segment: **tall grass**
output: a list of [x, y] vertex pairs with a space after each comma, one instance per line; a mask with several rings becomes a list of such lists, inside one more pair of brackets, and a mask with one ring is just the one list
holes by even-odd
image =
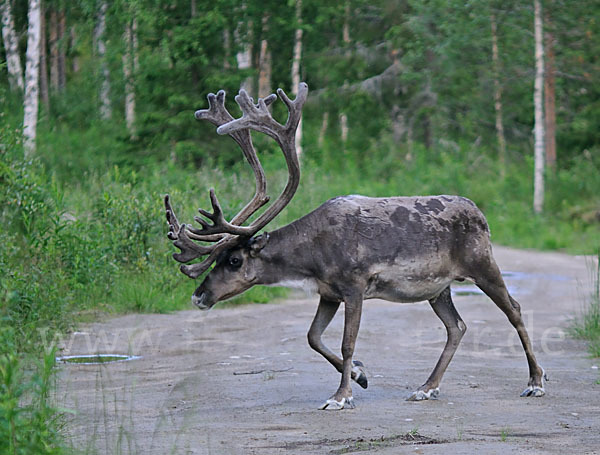
[[587, 299], [586, 304], [581, 315], [574, 323], [572, 330], [575, 336], [588, 341], [591, 355], [595, 357], [600, 357], [600, 250], [598, 250], [596, 263], [590, 267], [592, 273], [593, 291]]
[[52, 373], [55, 360], [54, 355], [54, 350], [50, 350], [44, 355], [42, 360], [34, 364], [32, 372], [24, 368], [23, 361], [19, 356], [13, 353], [0, 355], [0, 453], [8, 455], [57, 455], [67, 452], [62, 447], [62, 442], [60, 433], [61, 423], [61, 415], [57, 409], [53, 407], [50, 400], [53, 383], [52, 378]]

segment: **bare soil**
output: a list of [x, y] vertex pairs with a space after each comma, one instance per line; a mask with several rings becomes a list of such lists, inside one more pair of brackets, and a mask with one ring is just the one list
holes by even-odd
[[[600, 453], [600, 410], [599, 359], [588, 358], [585, 344], [566, 335], [571, 319], [579, 313], [590, 290], [592, 260], [581, 257], [495, 247], [494, 252], [512, 294], [519, 302], [539, 361], [550, 377], [544, 398], [519, 398], [529, 379], [526, 361], [515, 331], [504, 315], [486, 296], [464, 292], [454, 297], [456, 306], [469, 328], [444, 378], [439, 399], [422, 402], [408, 402], [404, 399], [427, 378], [443, 348], [446, 335], [442, 325], [427, 303], [399, 304], [376, 300], [366, 301], [355, 356], [369, 368], [369, 388], [364, 390], [354, 383], [355, 410], [320, 411], [316, 408], [338, 388], [339, 374], [306, 344], [306, 334], [317, 306], [317, 297], [300, 297], [271, 304], [216, 308], [208, 312], [193, 310], [164, 315], [130, 315], [87, 326], [63, 341], [63, 354], [127, 353], [142, 356], [134, 361], [100, 365], [60, 365], [58, 404], [76, 412], [68, 416], [67, 429], [74, 446], [90, 453], [189, 454], [340, 454], [345, 453], [414, 454]], [[323, 338], [330, 347], [340, 346], [343, 315], [342, 308]], [[474, 290], [474, 286], [456, 286], [455, 290]]]

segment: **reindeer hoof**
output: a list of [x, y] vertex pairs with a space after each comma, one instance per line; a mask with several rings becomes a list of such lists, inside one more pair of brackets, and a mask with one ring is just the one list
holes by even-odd
[[519, 395], [522, 397], [530, 397], [528, 396], [536, 397], [540, 397], [545, 395], [545, 391], [543, 387], [535, 386], [529, 386]]
[[319, 407], [320, 410], [334, 410], [351, 409], [355, 408], [353, 397], [343, 398], [339, 401], [332, 398], [327, 400], [324, 404]]
[[418, 390], [412, 393], [405, 401], [420, 401], [432, 399], [437, 399], [439, 395], [440, 391], [439, 386], [438, 388], [432, 389], [428, 391]]
[[368, 386], [368, 381], [365, 369], [363, 363], [359, 361], [353, 361], [353, 365], [352, 372], [355, 373], [354, 381], [360, 385], [365, 390]]
[[548, 377], [546, 373], [542, 367], [541, 386], [534, 385], [530, 385], [519, 395], [522, 397], [527, 397], [531, 396], [536, 397], [540, 397], [545, 395], [544, 385], [545, 381], [548, 381]]

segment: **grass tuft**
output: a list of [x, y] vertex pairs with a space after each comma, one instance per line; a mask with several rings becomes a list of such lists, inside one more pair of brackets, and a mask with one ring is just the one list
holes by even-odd
[[587, 303], [582, 314], [575, 322], [572, 328], [572, 332], [576, 337], [587, 340], [589, 344], [589, 351], [593, 357], [600, 357], [600, 251], [599, 249], [595, 263], [591, 268], [593, 280], [593, 291], [587, 300]]

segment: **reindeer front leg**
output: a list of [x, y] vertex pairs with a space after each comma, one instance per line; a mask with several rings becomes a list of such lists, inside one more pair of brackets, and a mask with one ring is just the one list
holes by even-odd
[[362, 309], [363, 297], [362, 293], [358, 293], [344, 299], [345, 304], [344, 325], [344, 330], [342, 344], [342, 356], [343, 360], [342, 367], [342, 375], [340, 385], [336, 393], [321, 406], [320, 409], [337, 410], [355, 407], [352, 395], [351, 383], [353, 364], [352, 359], [359, 328]]
[[[341, 374], [343, 370], [343, 360], [337, 355], [332, 352], [322, 341], [322, 334], [329, 325], [333, 318], [339, 308], [340, 302], [321, 297], [317, 311], [308, 333], [308, 342], [311, 348], [320, 354], [334, 366]], [[368, 388], [368, 381], [366, 372], [363, 363], [353, 359], [352, 380], [356, 381], [362, 388]]]

